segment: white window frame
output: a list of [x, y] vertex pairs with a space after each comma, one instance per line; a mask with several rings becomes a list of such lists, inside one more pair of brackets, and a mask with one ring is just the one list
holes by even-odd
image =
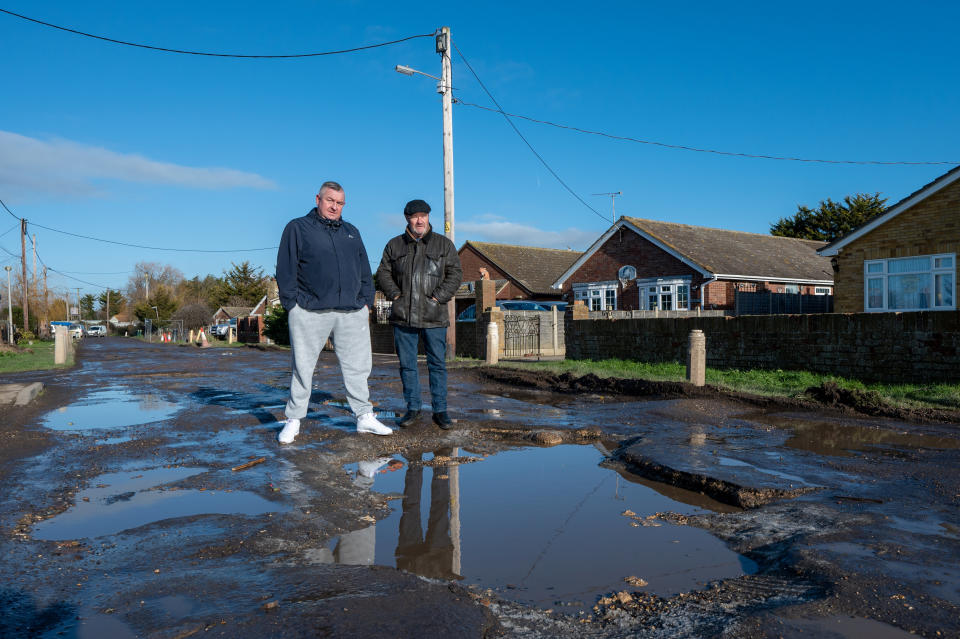
[[604, 310], [617, 310], [619, 293], [618, 291], [619, 281], [603, 281], [605, 282], [581, 283], [574, 284], [572, 287], [575, 300], [583, 300], [589, 311]]
[[[903, 312], [929, 310], [953, 310], [957, 308], [956, 292], [957, 272], [957, 261], [955, 253], [921, 255], [875, 260], [865, 260], [863, 268], [863, 306], [864, 312]], [[931, 306], [923, 308], [889, 308], [889, 287], [888, 280], [891, 275], [921, 275], [930, 274], [931, 291], [928, 295]], [[912, 260], [922, 258], [929, 258], [929, 269], [889, 274], [889, 263], [901, 260]], [[951, 305], [936, 305], [936, 279], [937, 275], [950, 275], [952, 278]], [[871, 308], [869, 305], [870, 281], [879, 281], [881, 293], [881, 306]], [[936, 266], [938, 260], [949, 260], [950, 266]]]
[[[648, 278], [634, 280], [637, 286], [641, 310], [671, 310], [686, 311], [690, 310], [691, 294], [691, 277], [664, 278]], [[685, 288], [686, 305], [682, 307], [677, 306], [680, 299], [679, 290]], [[664, 309], [664, 300], [669, 300], [671, 309]], [[655, 296], [655, 303], [651, 304], [652, 300]]]

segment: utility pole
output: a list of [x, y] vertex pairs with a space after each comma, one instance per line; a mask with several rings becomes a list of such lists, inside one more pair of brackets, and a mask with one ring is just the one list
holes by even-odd
[[78, 320], [82, 322], [82, 308], [80, 302], [80, 287], [76, 288], [77, 296], [77, 302]]
[[145, 274], [145, 280], [146, 294], [145, 299], [149, 300], [149, 274]]
[[12, 268], [8, 265], [3, 268], [7, 271], [8, 289], [7, 301], [8, 309], [8, 340], [11, 345], [14, 344], [13, 331], [12, 301], [11, 274], [10, 275]]
[[43, 299], [44, 299], [43, 305], [45, 318], [49, 321], [49, 315], [48, 294], [49, 292], [47, 284], [47, 266], [44, 264], [43, 271], [44, 295]]
[[26, 233], [27, 223], [25, 219], [21, 219], [21, 253], [22, 275], [22, 293], [23, 315], [23, 326], [25, 332], [29, 330], [28, 288], [25, 245], [26, 239]]
[[110, 317], [109, 313], [110, 301], [110, 290], [111, 289], [107, 288], [106, 296], [105, 319], [105, 327], [108, 332], [109, 324], [109, 317]]
[[[442, 27], [440, 32], [436, 37], [436, 50], [441, 56], [442, 65], [440, 82], [438, 84], [438, 91], [442, 96], [442, 127], [444, 194], [444, 234], [455, 244], [454, 211], [453, 134], [452, 129], [452, 91], [451, 36], [450, 27]], [[446, 359], [449, 361], [455, 359], [456, 345], [456, 310], [455, 295], [448, 303], [448, 318]]]

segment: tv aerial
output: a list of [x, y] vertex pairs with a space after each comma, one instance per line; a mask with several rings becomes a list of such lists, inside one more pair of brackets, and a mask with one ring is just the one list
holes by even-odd
[[615, 201], [615, 197], [622, 197], [622, 191], [616, 191], [618, 192], [596, 193], [591, 195], [598, 196], [606, 196], [611, 198], [612, 212], [612, 221], [616, 222]]

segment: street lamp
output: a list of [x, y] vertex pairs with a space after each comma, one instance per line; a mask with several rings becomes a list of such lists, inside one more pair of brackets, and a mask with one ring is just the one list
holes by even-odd
[[5, 265], [5, 269], [7, 273], [8, 285], [8, 294], [7, 298], [8, 310], [8, 339], [10, 344], [14, 345], [13, 332], [12, 305], [11, 303], [12, 299], [11, 292], [11, 278], [10, 273], [12, 269], [9, 265]]
[[[451, 39], [449, 27], [442, 27], [436, 37], [436, 52], [441, 55], [441, 77], [425, 73], [404, 65], [395, 65], [395, 71], [408, 76], [418, 74], [437, 80], [437, 91], [442, 95], [442, 127], [444, 194], [444, 233], [455, 245], [454, 222], [454, 188], [453, 165], [452, 120], [452, 67], [450, 55]], [[448, 303], [448, 319], [446, 360], [454, 359], [456, 349], [455, 296]]]

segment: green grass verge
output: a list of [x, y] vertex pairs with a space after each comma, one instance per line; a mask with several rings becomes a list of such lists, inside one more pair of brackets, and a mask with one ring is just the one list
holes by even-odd
[[0, 352], [0, 374], [7, 373], [58, 368], [66, 368], [74, 365], [74, 358], [72, 354], [68, 355], [68, 360], [66, 364], [60, 365], [54, 365], [54, 341], [39, 341], [35, 340], [32, 345], [20, 344], [33, 351], [20, 353]]
[[[866, 384], [861, 381], [803, 371], [763, 370], [733, 370], [706, 368], [706, 382], [716, 387], [759, 395], [796, 397], [803, 394], [806, 389], [830, 381], [837, 383], [841, 388], [875, 391], [887, 402], [893, 405], [908, 408], [926, 407], [953, 410], [960, 409], [960, 384]], [[499, 366], [549, 371], [555, 373], [569, 373], [580, 376], [590, 373], [603, 377], [637, 378], [655, 381], [686, 381], [686, 366], [675, 363], [647, 363], [615, 359], [597, 361], [585, 361], [573, 360], [530, 362], [504, 362]]]

